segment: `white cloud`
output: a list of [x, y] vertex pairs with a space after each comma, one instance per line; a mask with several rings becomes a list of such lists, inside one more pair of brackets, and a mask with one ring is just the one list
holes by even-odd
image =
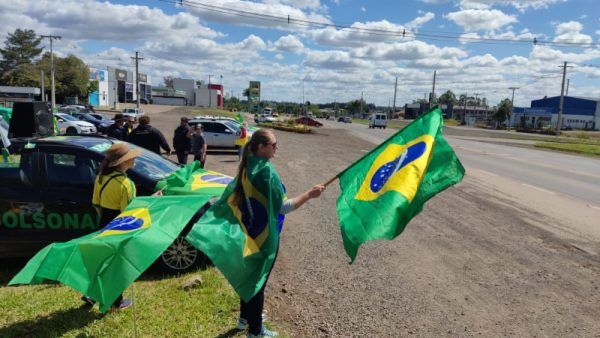
[[297, 36], [293, 35], [289, 35], [279, 38], [273, 45], [273, 49], [277, 51], [297, 53], [301, 52], [304, 48], [303, 44]]
[[303, 9], [303, 8], [316, 9], [320, 7], [321, 5], [319, 0], [264, 0], [266, 1], [262, 1], [266, 4], [275, 4], [279, 3], [292, 6], [293, 7]]
[[405, 26], [410, 29], [415, 29], [435, 18], [435, 14], [431, 12], [426, 12], [428, 13], [425, 13], [421, 16], [414, 19], [406, 24]]
[[[305, 34], [316, 42], [323, 45], [342, 47], [348, 47], [363, 46], [367, 43], [388, 42], [399, 41], [405, 39], [413, 39], [407, 37], [403, 38], [402, 34], [405, 29], [405, 27], [390, 22], [386, 20], [381, 21], [361, 23], [363, 22], [356, 22], [351, 25], [351, 29], [336, 29], [332, 27], [321, 29], [311, 30]], [[383, 33], [380, 31], [391, 32], [389, 33]]]
[[567, 0], [461, 0], [458, 5], [463, 9], [487, 9], [491, 8], [496, 5], [512, 6], [518, 10], [523, 11], [529, 8], [536, 9], [541, 9], [546, 8], [550, 5], [561, 2], [565, 2]]
[[307, 51], [305, 55], [304, 64], [308, 66], [314, 67], [334, 69], [342, 69], [360, 67], [369, 67], [371, 63], [355, 58], [351, 57], [349, 53], [344, 51], [316, 51]]
[[410, 42], [387, 44], [383, 43], [375, 44], [352, 50], [352, 55], [364, 59], [387, 60], [395, 61], [406, 60], [415, 61], [421, 59], [428, 59], [436, 61], [442, 59], [450, 59], [466, 57], [467, 53], [457, 48], [449, 47], [440, 48], [436, 46], [425, 43], [421, 41], [408, 41]]
[[362, 12], [366, 12], [366, 8], [365, 7], [361, 7], [361, 10]]
[[445, 17], [462, 27], [466, 32], [484, 30], [488, 31], [490, 30], [494, 30], [509, 24], [518, 22], [517, 18], [511, 15], [508, 15], [499, 10], [473, 9], [467, 9], [456, 12], [448, 13]]
[[277, 53], [274, 57], [274, 59], [280, 61], [285, 59], [284, 55], [280, 53]]
[[[205, 6], [186, 6], [185, 1], [183, 7], [190, 13], [199, 17], [204, 20], [230, 24], [236, 24], [295, 31], [305, 29], [305, 25], [300, 25], [294, 24], [294, 20], [305, 20], [326, 23], [331, 23], [330, 19], [317, 11], [311, 10], [306, 14], [302, 9], [276, 1], [268, 1], [264, 3], [239, 0], [214, 0], [209, 4], [205, 4]], [[297, 1], [299, 3], [309, 3], [312, 1]], [[287, 20], [288, 15], [291, 18], [290, 25]], [[288, 1], [289, 4], [296, 1]]]
[[555, 31], [556, 36], [553, 41], [557, 43], [579, 43], [588, 44], [593, 42], [591, 36], [580, 33], [584, 26], [580, 23], [575, 21], [569, 21], [557, 25]]

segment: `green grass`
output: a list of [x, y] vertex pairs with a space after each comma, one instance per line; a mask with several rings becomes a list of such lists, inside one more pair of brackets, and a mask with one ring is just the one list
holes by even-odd
[[541, 142], [539, 143], [535, 143], [535, 147], [562, 151], [588, 155], [600, 157], [600, 145], [591, 144], [571, 143], [545, 142]]
[[[231, 112], [227, 110], [210, 108], [187, 108], [187, 111], [190, 116], [207, 115], [211, 115], [229, 117], [234, 118], [237, 116], [237, 112]], [[242, 111], [242, 115], [244, 114]]]
[[[139, 337], [213, 337], [221, 335], [241, 337], [245, 334], [233, 330], [237, 320], [239, 305], [239, 299], [222, 275], [214, 267], [206, 270], [175, 276], [150, 275], [146, 274], [125, 292], [125, 297], [130, 298], [135, 294], [137, 332]], [[79, 293], [61, 284], [45, 284], [36, 286], [0, 287], [0, 337], [33, 336], [62, 336], [77, 337], [94, 336], [133, 337], [133, 308], [101, 314], [96, 307], [91, 309], [82, 305]], [[187, 291], [181, 289], [180, 285], [196, 273], [202, 275], [203, 285]], [[3, 286], [15, 271], [0, 271]]]

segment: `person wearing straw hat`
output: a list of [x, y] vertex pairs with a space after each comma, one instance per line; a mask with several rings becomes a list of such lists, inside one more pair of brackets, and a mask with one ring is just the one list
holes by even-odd
[[[143, 153], [140, 149], [132, 149], [125, 143], [115, 143], [105, 153], [105, 157], [100, 166], [99, 172], [95, 180], [92, 203], [99, 213], [100, 217], [99, 227], [103, 228], [122, 212], [136, 195], [135, 183], [126, 175], [126, 171], [133, 167], [135, 159]], [[122, 295], [117, 298], [111, 309], [124, 309], [132, 305], [131, 299], [123, 299]], [[83, 295], [82, 300], [88, 304], [93, 305], [94, 301]]]

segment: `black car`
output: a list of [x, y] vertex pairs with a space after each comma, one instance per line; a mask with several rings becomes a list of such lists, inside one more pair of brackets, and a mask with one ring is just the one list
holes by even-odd
[[[87, 136], [54, 136], [45, 138], [25, 139], [13, 139], [10, 148], [10, 161], [0, 158], [0, 257], [30, 257], [45, 246], [53, 242], [64, 242], [98, 230], [97, 214], [91, 203], [94, 180], [100, 164], [104, 157], [103, 152], [117, 140], [110, 138]], [[128, 171], [128, 175], [134, 182], [139, 196], [152, 194], [157, 182], [179, 168], [177, 164], [152, 152], [142, 149], [143, 154], [136, 159], [134, 167]], [[173, 272], [182, 272], [204, 263], [207, 257], [186, 242], [183, 234], [157, 259], [157, 263], [163, 270]], [[129, 147], [138, 148], [130, 143]]]
[[105, 134], [108, 127], [114, 123], [114, 121], [101, 119], [96, 118], [93, 114], [84, 112], [75, 112], [77, 113], [72, 113], [71, 115], [80, 120], [88, 122], [93, 124], [96, 128], [98, 132], [103, 133]]

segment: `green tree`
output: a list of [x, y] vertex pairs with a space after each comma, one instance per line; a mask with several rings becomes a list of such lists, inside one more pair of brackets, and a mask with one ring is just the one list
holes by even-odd
[[250, 94], [250, 88], [245, 88], [243, 91], [243, 96], [247, 98], [249, 98]]
[[458, 102], [458, 101], [455, 94], [452, 91], [448, 90], [440, 96], [437, 103], [442, 104], [450, 105], [450, 104], [455, 106]]
[[4, 85], [23, 86], [31, 86], [38, 85], [39, 81], [39, 74], [35, 75], [36, 69], [33, 65], [34, 59], [40, 55], [43, 49], [39, 47], [41, 40], [33, 30], [24, 30], [18, 29], [13, 33], [9, 33], [6, 39], [4, 48], [0, 50], [0, 54], [3, 58], [0, 62], [0, 83]]
[[501, 123], [505, 121], [510, 118], [511, 114], [512, 106], [510, 99], [506, 98], [505, 98], [498, 104], [497, 109], [494, 114], [493, 117], [496, 122]]
[[165, 87], [168, 88], [174, 88], [173, 81], [173, 76], [165, 76], [167, 77], [163, 77], [163, 82]]
[[71, 54], [64, 58], [54, 57], [55, 67], [56, 98], [58, 102], [62, 102], [67, 97], [78, 97], [80, 98], [87, 97], [88, 93], [89, 69], [82, 60]]

